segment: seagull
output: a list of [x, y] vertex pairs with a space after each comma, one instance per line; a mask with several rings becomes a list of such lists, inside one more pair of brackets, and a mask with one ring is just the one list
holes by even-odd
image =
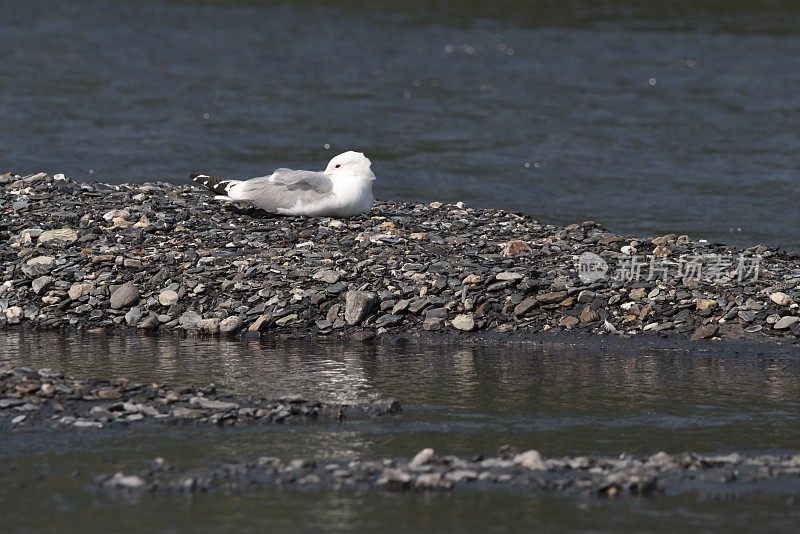
[[332, 158], [324, 171], [293, 170], [286, 168], [279, 168], [269, 175], [242, 181], [217, 178], [201, 174], [191, 174], [190, 179], [205, 186], [218, 195], [216, 199], [246, 203], [274, 214], [287, 215], [300, 215], [316, 217], [347, 217], [369, 212], [373, 205], [372, 182], [376, 178], [371, 169], [371, 162], [362, 152], [347, 151]]

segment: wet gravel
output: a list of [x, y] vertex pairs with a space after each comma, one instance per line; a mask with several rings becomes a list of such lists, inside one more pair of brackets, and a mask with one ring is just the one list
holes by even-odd
[[688, 453], [672, 455], [662, 452], [642, 457], [623, 455], [614, 458], [588, 456], [545, 458], [535, 449], [520, 453], [509, 446], [503, 446], [495, 457], [478, 456], [471, 458], [438, 455], [431, 449], [424, 449], [413, 458], [395, 458], [347, 461], [302, 459], [285, 460], [265, 455], [250, 463], [225, 463], [207, 468], [183, 470], [159, 458], [141, 472], [133, 474], [117, 473], [97, 478], [95, 487], [114, 492], [177, 492], [181, 493], [250, 491], [267, 487], [399, 492], [416, 491], [448, 491], [462, 489], [507, 489], [553, 492], [574, 496], [610, 498], [642, 497], [698, 491], [704, 495], [733, 495], [769, 491], [794, 497], [800, 495], [800, 454], [747, 456], [735, 453], [713, 456]]
[[[38, 174], [24, 177], [0, 174], [0, 260], [0, 327], [166, 330], [225, 336], [258, 336], [273, 333], [308, 336], [330, 335], [365, 339], [392, 333], [456, 332], [533, 333], [580, 332], [608, 336], [675, 336], [697, 340], [722, 338], [796, 341], [800, 333], [800, 255], [758, 245], [744, 250], [673, 235], [647, 239], [617, 235], [593, 221], [562, 227], [544, 224], [530, 217], [501, 210], [474, 210], [462, 205], [377, 203], [371, 214], [347, 219], [284, 217], [219, 204], [198, 188], [163, 183], [114, 185], [75, 182], [58, 175]], [[587, 252], [599, 256], [608, 268], [608, 278], [590, 280], [581, 276], [579, 258]], [[692, 263], [704, 266], [706, 276], [693, 276]], [[738, 267], [758, 265], [758, 278]], [[675, 272], [659, 271], [661, 264], [672, 264]]]
[[214, 385], [199, 388], [136, 384], [123, 379], [113, 381], [71, 378], [50, 369], [6, 368], [0, 367], [0, 428], [17, 430], [40, 426], [86, 428], [105, 428], [143, 422], [202, 424], [229, 426], [251, 424], [287, 423], [295, 421], [317, 420], [340, 421], [394, 415], [403, 411], [398, 401], [390, 399], [360, 404], [336, 404], [307, 400], [299, 395], [270, 400], [261, 398], [238, 398], [218, 393]]

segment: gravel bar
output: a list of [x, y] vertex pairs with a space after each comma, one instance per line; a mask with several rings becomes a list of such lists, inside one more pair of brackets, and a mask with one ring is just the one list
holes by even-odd
[[334, 404], [307, 400], [300, 396], [286, 396], [275, 400], [233, 397], [219, 394], [213, 385], [201, 388], [186, 387], [170, 388], [159, 385], [134, 384], [123, 379], [112, 381], [89, 379], [83, 380], [67, 377], [50, 369], [0, 368], [0, 429], [20, 429], [37, 426], [88, 428], [105, 428], [141, 422], [181, 423], [229, 426], [248, 424], [264, 424], [311, 420], [345, 421], [399, 414], [402, 410], [398, 401], [390, 399], [361, 404]]
[[503, 446], [496, 457], [437, 456], [432, 449], [424, 449], [411, 459], [394, 458], [373, 460], [319, 461], [308, 459], [283, 460], [269, 455], [248, 463], [227, 462], [210, 468], [182, 470], [159, 458], [140, 473], [127, 475], [121, 472], [96, 479], [97, 487], [110, 491], [199, 493], [204, 492], [238, 492], [268, 487], [400, 492], [413, 491], [447, 491], [464, 488], [481, 490], [509, 488], [524, 491], [544, 491], [584, 497], [619, 498], [678, 494], [685, 492], [696, 492], [705, 495], [736, 495], [763, 491], [800, 497], [800, 454], [747, 456], [736, 453], [714, 456], [688, 453], [672, 455], [662, 452], [649, 456], [595, 457], [591, 456], [544, 458], [536, 449], [520, 453], [508, 446]]
[[[365, 339], [392, 333], [411, 334], [429, 332], [559, 333], [566, 332], [627, 336], [642, 334], [699, 339], [754, 339], [796, 342], [800, 332], [800, 256], [794, 252], [760, 246], [743, 249], [670, 235], [645, 240], [617, 235], [593, 221], [562, 227], [544, 224], [526, 215], [493, 209], [471, 209], [459, 204], [404, 204], [378, 201], [370, 215], [346, 219], [282, 217], [218, 203], [196, 187], [161, 183], [111, 185], [80, 182], [41, 173], [29, 176], [0, 175], [0, 256], [4, 265], [0, 285], [0, 327], [19, 325], [43, 328], [171, 330], [226, 336], [258, 336], [272, 333], [309, 336], [329, 335]], [[609, 276], [597, 279], [582, 270], [581, 258], [587, 254], [599, 260]], [[700, 265], [714, 277], [699, 275]]]

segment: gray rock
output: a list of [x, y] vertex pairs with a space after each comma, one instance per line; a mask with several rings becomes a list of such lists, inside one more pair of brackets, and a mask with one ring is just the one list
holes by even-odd
[[539, 302], [537, 298], [533, 297], [528, 297], [515, 306], [513, 312], [515, 316], [520, 317], [525, 315], [529, 311], [533, 308], [537, 306]]
[[183, 327], [189, 329], [193, 329], [197, 328], [198, 323], [202, 320], [202, 316], [195, 311], [191, 310], [188, 310], [179, 317], [179, 324]]
[[790, 328], [797, 323], [800, 322], [800, 317], [794, 316], [783, 316], [774, 324], [773, 328], [776, 330], [785, 330]]
[[50, 276], [42, 276], [37, 278], [32, 281], [31, 286], [34, 292], [38, 295], [43, 295], [54, 284], [54, 279]]
[[716, 335], [719, 329], [718, 325], [712, 324], [707, 324], [699, 327], [695, 330], [691, 337], [692, 340], [696, 340], [707, 339], [712, 337]]
[[229, 410], [239, 408], [238, 404], [231, 402], [227, 402], [215, 400], [211, 400], [204, 397], [192, 397], [189, 402], [204, 409], [215, 410]]
[[315, 273], [312, 278], [315, 280], [321, 281], [328, 284], [334, 284], [338, 282], [341, 276], [340, 272], [333, 270], [322, 270]]
[[129, 281], [118, 288], [111, 294], [110, 302], [112, 309], [122, 309], [131, 306], [139, 301], [140, 295], [137, 285], [133, 281]]
[[211, 333], [220, 333], [220, 318], [210, 318], [208, 319], [202, 319], [196, 323], [196, 328], [204, 332]]
[[377, 302], [377, 297], [375, 293], [363, 291], [348, 291], [346, 295], [345, 304], [345, 319], [348, 324], [352, 326], [360, 324], [373, 308]]
[[126, 323], [130, 326], [135, 326], [139, 321], [142, 315], [142, 310], [138, 307], [132, 307], [125, 315], [125, 319]]
[[219, 328], [219, 332], [226, 334], [232, 334], [237, 332], [242, 329], [243, 325], [242, 319], [238, 316], [230, 316], [220, 321]]

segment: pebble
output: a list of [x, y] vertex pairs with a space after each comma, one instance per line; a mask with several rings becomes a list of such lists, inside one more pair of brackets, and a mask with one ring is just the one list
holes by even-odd
[[770, 295], [770, 300], [779, 306], [789, 306], [791, 303], [791, 298], [786, 294], [782, 292], [775, 292]]
[[376, 295], [374, 293], [362, 291], [350, 291], [346, 294], [345, 305], [345, 320], [350, 326], [359, 324], [371, 310], [377, 301]]
[[542, 470], [546, 468], [539, 451], [533, 449], [522, 453], [514, 457], [514, 463], [521, 465], [521, 466], [531, 470]]
[[779, 319], [773, 326], [774, 330], [785, 330], [790, 328], [799, 322], [800, 322], [800, 317], [794, 316], [784, 316]]
[[[4, 246], [0, 250], [0, 327], [17, 328], [16, 324], [44, 328], [180, 330], [213, 335], [317, 335], [372, 338], [386, 334], [418, 335], [452, 330], [556, 336], [576, 333], [630, 337], [647, 331], [677, 337], [708, 335], [717, 326], [711, 337], [784, 341], [798, 338], [797, 324], [781, 329], [783, 317], [795, 317], [800, 283], [800, 255], [763, 245], [742, 250], [722, 245], [696, 242], [670, 234], [645, 240], [622, 236], [590, 221], [559, 228], [516, 213], [441, 203], [431, 205], [377, 202], [371, 214], [341, 220], [297, 217], [265, 217], [260, 212], [215, 204], [201, 188], [163, 183], [115, 185], [84, 183], [41, 175], [34, 179], [3, 175], [25, 186], [24, 208], [14, 211], [12, 204], [23, 200], [6, 188], [0, 190]], [[612, 275], [632, 259], [619, 250], [639, 255], [648, 268], [650, 257], [680, 258], [714, 253], [732, 259], [761, 257], [758, 280], [726, 278], [712, 283], [673, 276], [663, 279], [616, 280]], [[609, 276], [582, 281], [576, 261], [586, 252], [600, 257]], [[75, 215], [69, 229], [57, 214], [68, 211]]]
[[92, 283], [76, 283], [71, 285], [67, 295], [73, 300], [76, 300], [80, 298], [85, 295], [89, 294], [93, 287]]
[[716, 324], [707, 324], [699, 327], [695, 330], [691, 337], [692, 340], [699, 340], [711, 338], [715, 336], [718, 332], [719, 328]]
[[788, 498], [790, 502], [800, 496], [800, 454], [773, 454], [749, 455], [736, 453], [719, 455], [693, 453], [607, 456], [571, 456], [545, 459], [535, 449], [509, 457], [509, 446], [503, 446], [495, 457], [434, 456], [432, 449], [424, 449], [412, 459], [390, 458], [344, 460], [340, 462], [318, 461], [309, 458], [285, 460], [274, 457], [262, 457], [255, 461], [232, 461], [188, 470], [169, 465], [162, 459], [157, 459], [138, 473], [127, 475], [121, 472], [99, 477], [96, 482], [99, 488], [109, 491], [152, 493], [225, 493], [242, 489], [310, 487], [320, 490], [403, 492], [435, 492], [450, 491], [486, 481], [493, 487], [506, 487], [516, 492], [547, 492], [583, 498], [656, 498], [662, 495], [702, 494], [706, 498], [723, 498], [743, 492], [755, 492]]
[[48, 230], [41, 233], [38, 237], [37, 241], [39, 245], [57, 243], [63, 245], [70, 245], [78, 240], [78, 235], [75, 230], [68, 228], [62, 228], [64, 229], [52, 230]]
[[[80, 428], [105, 428], [119, 424], [174, 421], [181, 420], [202, 424], [226, 425], [281, 422], [290, 419], [326, 419], [337, 421], [394, 415], [403, 412], [400, 403], [393, 399], [379, 399], [372, 402], [343, 404], [308, 401], [301, 395], [276, 399], [235, 398], [218, 394], [213, 386], [202, 388], [182, 387], [168, 388], [157, 385], [140, 385], [121, 379], [113, 382], [96, 379], [76, 379], [48, 369], [33, 370], [26, 368], [0, 367], [0, 429], [9, 422], [14, 425], [24, 421], [29, 426], [50, 426], [56, 413], [60, 424]], [[25, 400], [18, 398], [21, 394], [25, 396]], [[19, 416], [18, 411], [27, 412]]]
[[475, 322], [472, 314], [458, 314], [451, 322], [452, 326], [457, 329], [463, 331], [472, 331], [475, 327]]
[[173, 290], [169, 289], [165, 289], [159, 293], [158, 299], [159, 303], [163, 306], [168, 307], [178, 302], [179, 296], [177, 292]]
[[110, 303], [111, 307], [118, 310], [131, 306], [139, 301], [140, 295], [137, 285], [133, 281], [129, 281], [119, 287], [111, 294]]
[[243, 326], [243, 322], [241, 318], [237, 316], [230, 316], [220, 321], [219, 328], [220, 332], [226, 334], [233, 334], [241, 330]]
[[44, 294], [46, 291], [52, 287], [54, 282], [54, 278], [50, 276], [42, 276], [37, 278], [32, 281], [31, 286], [35, 294], [40, 295]]

